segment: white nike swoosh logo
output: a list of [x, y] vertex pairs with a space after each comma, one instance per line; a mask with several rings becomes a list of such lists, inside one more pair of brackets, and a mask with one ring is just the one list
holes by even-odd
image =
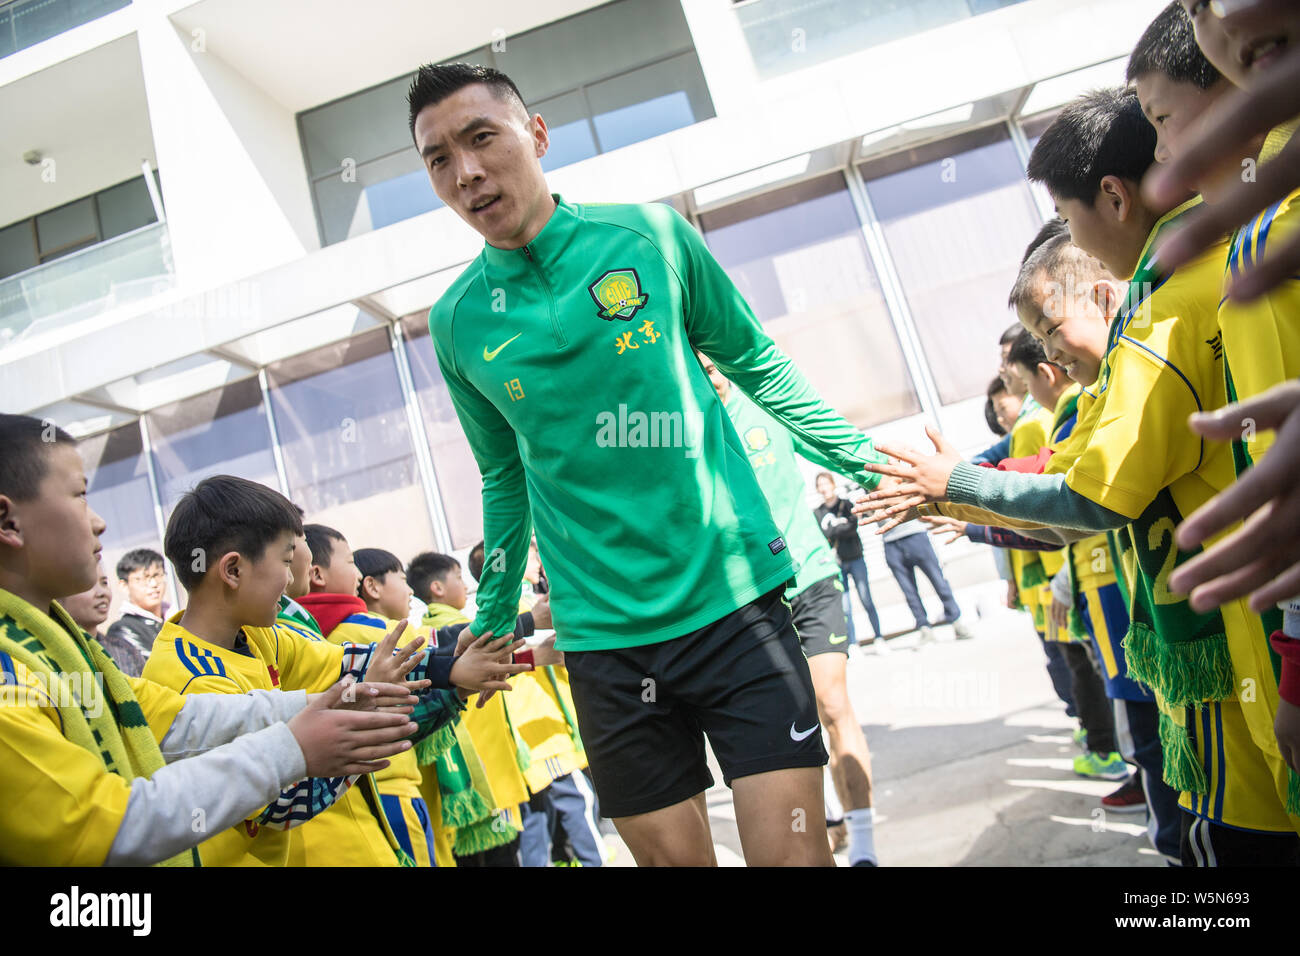
[[790, 738], [796, 742], [802, 741], [811, 735], [817, 729], [819, 725], [815, 724], [807, 730], [800, 732], [796, 731], [795, 725], [793, 722], [790, 729]]

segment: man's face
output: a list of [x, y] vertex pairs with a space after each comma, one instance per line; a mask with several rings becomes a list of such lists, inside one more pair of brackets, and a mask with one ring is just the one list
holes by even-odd
[[1023, 399], [1008, 392], [1004, 391], [997, 394], [993, 399], [993, 405], [998, 422], [1006, 433], [1010, 433], [1015, 424], [1020, 412], [1023, 403]]
[[1092, 295], [1093, 285], [1075, 289], [1072, 283], [1053, 282], [1044, 271], [1038, 279], [1039, 285], [1032, 302], [1023, 304], [1017, 311], [1021, 324], [1042, 344], [1048, 360], [1065, 368], [1067, 375], [1074, 381], [1086, 386], [1092, 385], [1097, 379], [1106, 348], [1109, 317], [1103, 314]]
[[138, 569], [131, 572], [124, 582], [129, 601], [137, 606], [155, 612], [161, 606], [166, 578], [162, 564], [152, 564], [146, 568]]
[[816, 490], [826, 501], [831, 502], [837, 497], [834, 482], [825, 476], [819, 476], [816, 481]]
[[35, 497], [20, 503], [0, 494], [0, 523], [7, 533], [19, 536], [26, 566], [26, 582], [31, 592], [43, 600], [85, 591], [94, 585], [99, 575], [100, 534], [105, 530], [105, 523], [90, 507], [86, 499], [87, 482], [81, 457], [74, 445], [55, 443], [45, 448], [46, 470]]
[[294, 540], [294, 552], [291, 564], [292, 580], [285, 593], [289, 598], [296, 599], [310, 593], [310, 583], [311, 555], [305, 535], [297, 535]]
[[280, 597], [289, 589], [295, 550], [295, 535], [286, 529], [268, 544], [256, 561], [251, 561], [240, 555], [241, 572], [247, 564], [247, 573], [240, 573], [236, 602], [236, 612], [242, 624], [249, 626], [268, 627], [273, 625], [279, 610]]
[[311, 565], [311, 592], [356, 595], [361, 579], [361, 575], [354, 562], [351, 549], [345, 540], [329, 539], [332, 549], [329, 568]]
[[504, 249], [518, 248], [528, 242], [549, 214], [551, 201], [539, 161], [549, 146], [548, 132], [541, 116], [528, 117], [525, 109], [513, 96], [500, 100], [486, 84], [474, 83], [419, 111], [414, 128], [415, 142], [437, 196], [494, 246]]
[[1193, 22], [1198, 45], [1208, 60], [1234, 85], [1241, 88], [1251, 88], [1261, 75], [1286, 55], [1291, 44], [1300, 38], [1300, 9], [1293, 3], [1276, 2], [1255, 4], [1222, 18], [1214, 13], [1208, 0], [1181, 0]]
[[76, 623], [88, 632], [95, 633], [107, 618], [111, 607], [112, 593], [108, 578], [101, 567], [99, 581], [89, 590], [61, 599], [61, 603]]

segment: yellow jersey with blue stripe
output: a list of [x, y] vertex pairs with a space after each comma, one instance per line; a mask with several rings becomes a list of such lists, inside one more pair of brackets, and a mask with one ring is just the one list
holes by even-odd
[[[1062, 551], [1042, 552], [1007, 549], [1009, 558], [1018, 589], [1020, 602], [1033, 617], [1035, 628], [1041, 632], [1046, 630], [1046, 607], [1050, 605], [1051, 600], [1047, 582], [1061, 567], [1064, 559]], [[1048, 446], [1054, 421], [1054, 410], [1040, 407], [1034, 412], [1019, 419], [1012, 428], [1008, 457], [1017, 458], [1036, 455], [1041, 449]]]
[[[510, 812], [510, 822], [522, 830], [522, 822], [518, 813], [518, 805], [529, 800], [527, 784], [519, 765], [520, 761], [512, 730], [507, 718], [503, 694], [497, 692], [480, 708], [475, 701], [469, 704], [461, 716], [477, 751], [494, 798], [499, 805], [494, 810]], [[425, 624], [438, 628], [469, 621], [462, 611], [445, 604], [429, 604], [424, 620]]]
[[[1135, 520], [1167, 489], [1179, 513], [1188, 516], [1236, 479], [1232, 450], [1226, 443], [1202, 441], [1186, 424], [1190, 413], [1222, 407], [1227, 401], [1218, 310], [1227, 243], [1223, 241], [1151, 287], [1129, 312], [1116, 317], [1098, 386], [1099, 398], [1087, 422], [1086, 444], [1065, 473], [1066, 485], [1082, 496]], [[1245, 777], [1273, 779], [1275, 800], [1286, 801], [1287, 776], [1272, 727], [1277, 705], [1277, 679], [1262, 619], [1241, 598], [1219, 608], [1240, 696], [1240, 709], [1257, 748], [1254, 759], [1268, 765], [1245, 770], [1246, 752], [1240, 752], [1236, 763]], [[1155, 593], [1171, 603], [1186, 600], [1170, 591], [1163, 580], [1178, 560], [1172, 522], [1150, 546], [1167, 548], [1165, 570], [1155, 584]], [[1152, 231], [1152, 239], [1166, 221], [1183, 213], [1199, 200], [1194, 200], [1168, 213]], [[1234, 526], [1213, 537], [1209, 545], [1235, 530]]]
[[[238, 651], [205, 641], [179, 626], [180, 611], [160, 630], [145, 668], [149, 679], [184, 694], [211, 693], [243, 694], [253, 690], [303, 689], [312, 694], [325, 691], [341, 677], [343, 664], [343, 651], [316, 640], [306, 640], [288, 629], [247, 627], [241, 630], [246, 642]], [[296, 829], [257, 828], [250, 820], [203, 841], [198, 852], [204, 865], [227, 866], [277, 866], [309, 864], [306, 846], [313, 828], [331, 831], [334, 843], [351, 844], [382, 836], [366, 811], [360, 788], [353, 786], [331, 807]], [[396, 862], [385, 841], [383, 848], [389, 861]], [[384, 855], [379, 853], [372, 863], [384, 863]]]
[[[1229, 400], [1236, 401], [1252, 398], [1283, 382], [1300, 377], [1300, 275], [1291, 275], [1257, 300], [1244, 303], [1221, 297], [1217, 322], [1222, 335]], [[1251, 271], [1266, 255], [1270, 246], [1276, 248], [1294, 239], [1300, 231], [1300, 189], [1262, 211], [1232, 237], [1224, 283]], [[1245, 458], [1238, 458], [1239, 470], [1259, 461], [1272, 444], [1276, 433], [1270, 429], [1254, 429], [1247, 422], [1243, 429]]]

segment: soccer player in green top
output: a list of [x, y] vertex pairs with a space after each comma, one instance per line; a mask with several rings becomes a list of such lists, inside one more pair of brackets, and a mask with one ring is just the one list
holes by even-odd
[[839, 566], [806, 499], [805, 485], [794, 456], [805, 446], [728, 382], [708, 356], [700, 356], [701, 364], [724, 405], [795, 562], [796, 582], [786, 592], [794, 625], [808, 662], [818, 707], [830, 752], [830, 771], [844, 814], [849, 837], [848, 857], [851, 866], [878, 866], [873, 831], [872, 785], [868, 745], [847, 693], [846, 674], [849, 641]]
[[419, 69], [408, 95], [411, 134], [437, 195], [486, 239], [485, 247], [430, 311], [430, 328], [439, 366], [482, 476], [486, 560], [477, 597], [479, 615], [461, 637], [512, 630], [533, 528], [551, 585], [552, 611], [600, 804], [641, 865], [707, 865], [715, 862], [703, 792], [713, 783], [705, 758], [705, 733], [734, 796], [738, 829], [747, 863], [760, 865], [832, 865], [827, 840], [820, 826], [824, 753], [810, 672], [782, 594], [794, 575], [791, 559], [737, 435], [693, 352], [706, 353], [726, 376], [802, 441], [815, 462], [873, 489], [880, 478], [863, 466], [881, 459], [869, 440], [827, 406], [770, 338], [696, 231], [668, 205], [577, 205], [549, 193], [540, 162], [549, 145], [547, 127], [504, 73], [455, 63]]

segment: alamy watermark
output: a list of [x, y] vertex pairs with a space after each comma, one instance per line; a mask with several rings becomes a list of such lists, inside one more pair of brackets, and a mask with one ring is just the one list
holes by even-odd
[[700, 455], [704, 425], [703, 414], [699, 412], [630, 410], [626, 404], [619, 404], [616, 411], [599, 411], [596, 416], [596, 446], [602, 448], [684, 448], [686, 458], [696, 458]]

